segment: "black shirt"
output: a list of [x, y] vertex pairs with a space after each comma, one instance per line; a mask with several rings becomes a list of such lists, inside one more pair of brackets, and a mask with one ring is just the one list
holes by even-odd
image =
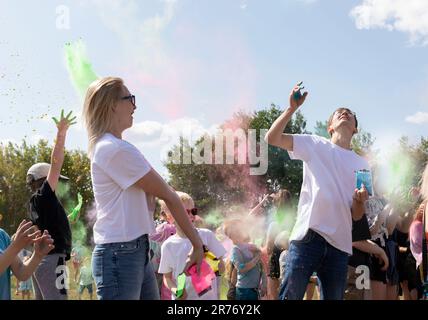
[[[356, 221], [353, 220], [352, 225], [352, 240], [353, 242], [365, 240], [370, 240], [371, 238], [368, 222], [366, 215], [364, 215], [360, 220]], [[348, 263], [350, 266], [357, 267], [360, 265], [364, 265], [369, 266], [370, 262], [370, 255], [353, 247], [353, 255], [349, 259]]]
[[29, 213], [31, 221], [42, 231], [47, 230], [54, 241], [55, 248], [48, 254], [61, 253], [66, 254], [66, 260], [69, 260], [71, 251], [72, 242], [71, 231], [68, 218], [62, 205], [51, 188], [47, 179], [31, 198], [29, 204]]

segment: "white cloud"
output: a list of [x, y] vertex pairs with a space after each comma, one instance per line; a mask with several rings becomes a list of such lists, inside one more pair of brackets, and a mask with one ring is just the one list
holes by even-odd
[[426, 112], [418, 112], [414, 114], [406, 117], [406, 122], [417, 124], [423, 124], [428, 123], [428, 113]]
[[246, 0], [241, 0], [240, 8], [243, 10], [246, 10], [248, 6], [248, 4]]
[[373, 29], [377, 28], [407, 33], [411, 44], [417, 44], [428, 45], [428, 0], [364, 0], [361, 4], [353, 8], [350, 13], [351, 17], [355, 19], [355, 24], [358, 29]]
[[208, 128], [204, 127], [199, 120], [187, 117], [184, 117], [164, 123], [153, 121], [144, 121], [134, 124], [133, 127], [125, 132], [124, 137], [131, 142], [141, 147], [160, 147], [164, 150], [169, 148], [178, 143], [181, 136], [193, 142], [205, 134], [212, 134], [216, 132], [218, 125], [213, 125]]

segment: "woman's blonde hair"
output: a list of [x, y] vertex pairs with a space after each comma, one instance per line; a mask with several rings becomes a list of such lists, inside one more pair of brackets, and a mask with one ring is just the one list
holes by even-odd
[[424, 200], [428, 200], [428, 163], [427, 163], [423, 172], [421, 180], [421, 188], [420, 192]]
[[124, 84], [122, 79], [117, 77], [104, 77], [106, 78], [99, 79], [93, 82], [89, 87], [87, 91], [84, 103], [83, 114], [84, 123], [88, 133], [88, 153], [91, 158], [95, 144], [99, 138], [111, 129], [114, 109], [123, 89]]

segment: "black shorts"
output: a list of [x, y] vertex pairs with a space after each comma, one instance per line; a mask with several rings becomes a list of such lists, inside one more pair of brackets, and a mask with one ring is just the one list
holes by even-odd
[[275, 245], [274, 245], [272, 253], [269, 260], [269, 276], [270, 278], [279, 279], [280, 277], [280, 266], [279, 259], [281, 254], [283, 250]]
[[[408, 251], [404, 253], [400, 252], [398, 256], [398, 266], [397, 264], [398, 269], [400, 282], [407, 281], [408, 281], [411, 273], [410, 266], [407, 260], [409, 255], [413, 255]], [[415, 266], [412, 268], [416, 270], [416, 267]]]
[[404, 263], [404, 268], [403, 273], [407, 274], [406, 275], [406, 279], [404, 279], [408, 281], [408, 288], [410, 292], [414, 289], [418, 289], [418, 291], [420, 290], [422, 283], [421, 284], [420, 272], [419, 267], [417, 270], [416, 267], [416, 261], [412, 254], [411, 253], [407, 255], [407, 256]]
[[399, 249], [398, 245], [396, 241], [390, 238], [386, 240], [386, 252], [389, 260], [389, 264], [387, 272], [387, 280], [389, 285], [398, 285], [399, 283], [398, 259], [399, 253]]

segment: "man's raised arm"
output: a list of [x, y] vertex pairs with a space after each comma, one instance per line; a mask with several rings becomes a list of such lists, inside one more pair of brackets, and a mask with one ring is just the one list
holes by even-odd
[[291, 92], [289, 98], [289, 106], [273, 124], [265, 136], [265, 140], [268, 144], [288, 150], [293, 152], [293, 136], [290, 134], [285, 134], [284, 131], [285, 128], [295, 112], [304, 102], [308, 93], [306, 92], [302, 95], [296, 100], [295, 97], [295, 93], [299, 91], [300, 89], [299, 85], [296, 85]]

